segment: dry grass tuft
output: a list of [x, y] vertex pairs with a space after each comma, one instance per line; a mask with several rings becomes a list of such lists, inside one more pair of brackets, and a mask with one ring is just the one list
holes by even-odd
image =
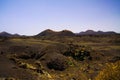
[[100, 72], [95, 79], [96, 80], [120, 80], [120, 61], [119, 61], [115, 63], [107, 63], [105, 68], [101, 71]]

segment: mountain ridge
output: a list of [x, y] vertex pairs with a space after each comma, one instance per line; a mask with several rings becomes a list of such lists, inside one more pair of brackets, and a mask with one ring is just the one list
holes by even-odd
[[51, 29], [47, 29], [36, 35], [37, 36], [75, 36], [75, 35], [72, 31], [68, 30], [57, 31], [49, 30]]
[[4, 32], [0, 32], [0, 36], [3, 37], [18, 37], [22, 35], [16, 34], [18, 33], [13, 34], [3, 31]]
[[86, 30], [86, 31], [78, 33], [78, 35], [103, 35], [116, 34], [120, 34], [113, 31], [105, 31], [107, 32], [102, 31], [98, 31], [90, 30]]
[[[120, 33], [119, 33], [112, 31], [98, 31], [90, 30], [82, 31], [78, 33], [75, 33], [69, 30], [56, 31], [49, 29], [47, 29], [33, 36], [39, 37], [42, 36], [70, 36], [83, 35], [109, 35], [120, 34]], [[19, 37], [24, 35], [16, 34], [18, 33], [14, 34], [13, 34], [3, 31], [4, 32], [0, 32], [0, 36], [3, 37]], [[24, 36], [26, 36], [25, 34]]]

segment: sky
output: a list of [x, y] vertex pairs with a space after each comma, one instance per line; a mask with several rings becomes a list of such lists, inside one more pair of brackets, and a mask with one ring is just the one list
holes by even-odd
[[94, 30], [96, 31], [100, 30], [105, 31], [115, 31], [120, 33], [120, 0], [0, 0], [0, 32], [5, 31], [11, 33], [17, 33], [23, 35], [33, 35], [37, 34], [46, 29], [51, 29], [56, 31], [60, 31], [65, 29], [70, 30], [76, 33], [79, 32], [89, 30]]

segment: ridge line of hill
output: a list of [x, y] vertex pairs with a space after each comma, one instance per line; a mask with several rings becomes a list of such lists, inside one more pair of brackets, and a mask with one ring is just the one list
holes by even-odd
[[[96, 31], [92, 30], [82, 31], [78, 33], [73, 33], [73, 32], [69, 30], [55, 31], [54, 31], [50, 29], [47, 29], [41, 32], [34, 36], [37, 36], [35, 37], [44, 36], [69, 36], [82, 35], [109, 35], [120, 34], [113, 31], [105, 31], [107, 32], [100, 31]], [[15, 37], [26, 36], [24, 35], [16, 34], [12, 34], [4, 31], [5, 32], [0, 32], [0, 36], [5, 37]]]

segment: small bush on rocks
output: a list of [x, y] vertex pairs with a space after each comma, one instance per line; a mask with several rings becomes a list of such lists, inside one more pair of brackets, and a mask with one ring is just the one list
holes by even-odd
[[51, 59], [47, 64], [47, 65], [49, 69], [53, 69], [62, 71], [66, 69], [68, 66], [67, 62], [65, 62], [67, 61], [60, 58], [54, 58], [56, 59]]

